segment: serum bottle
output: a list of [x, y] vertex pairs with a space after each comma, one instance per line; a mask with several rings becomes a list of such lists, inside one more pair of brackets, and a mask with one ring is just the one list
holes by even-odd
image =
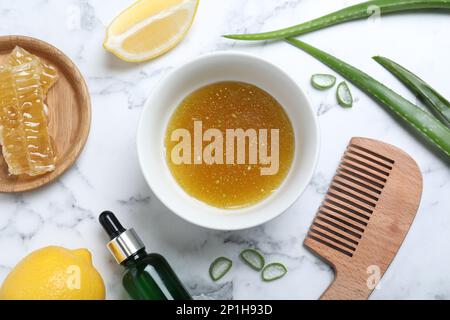
[[192, 298], [178, 278], [166, 260], [162, 255], [154, 253], [147, 253], [143, 243], [135, 231], [131, 228], [127, 230], [121, 224], [112, 212], [106, 211], [99, 216], [99, 221], [111, 239], [107, 246], [117, 262], [125, 268], [123, 279], [123, 286], [132, 298], [138, 300], [191, 300]]

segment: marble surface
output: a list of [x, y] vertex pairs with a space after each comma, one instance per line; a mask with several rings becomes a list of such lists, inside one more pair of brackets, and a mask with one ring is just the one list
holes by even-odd
[[[413, 137], [378, 105], [352, 86], [356, 102], [353, 109], [345, 110], [336, 105], [334, 91], [318, 92], [309, 86], [311, 73], [330, 72], [328, 68], [302, 52], [284, 43], [239, 43], [221, 38], [223, 33], [269, 30], [307, 20], [357, 2], [357, 0], [202, 0], [194, 25], [185, 40], [174, 50], [159, 59], [143, 64], [127, 64], [106, 53], [101, 46], [106, 27], [113, 17], [133, 0], [18, 0], [1, 2], [0, 10], [0, 35], [24, 34], [48, 41], [66, 53], [79, 67], [87, 81], [92, 99], [93, 122], [86, 148], [74, 166], [56, 182], [37, 191], [14, 195], [0, 194], [0, 282], [23, 256], [35, 249], [50, 245], [59, 245], [71, 248], [86, 247], [93, 253], [94, 262], [104, 278], [107, 288], [107, 299], [127, 298], [120, 284], [121, 267], [116, 265], [105, 246], [107, 239], [97, 221], [98, 214], [106, 208], [115, 211], [127, 226], [134, 226], [150, 249], [166, 256], [191, 292], [197, 297], [231, 299], [316, 299], [332, 280], [332, 270], [303, 247], [302, 241], [331, 179], [348, 140], [353, 136], [373, 137], [397, 145], [412, 155], [420, 166], [424, 179], [423, 197], [417, 217], [402, 247], [382, 281], [381, 288], [372, 295], [372, 299], [450, 299], [450, 167]], [[172, 214], [152, 195], [141, 174], [137, 161], [135, 141], [137, 123], [145, 100], [157, 82], [174, 67], [190, 58], [219, 50], [234, 50], [256, 54], [273, 62], [288, 72], [306, 91], [319, 117], [322, 139], [320, 160], [312, 182], [296, 204], [274, 221], [253, 229], [235, 232], [216, 232], [191, 225]], [[416, 100], [396, 79], [369, 58], [374, 55], [381, 54], [401, 62], [426, 79], [442, 93], [450, 98], [449, 84], [450, 20], [448, 14], [427, 12], [385, 17], [350, 23], [304, 36], [304, 40], [347, 60], [386, 83], [409, 99]], [[253, 245], [263, 252], [269, 261], [282, 261], [290, 271], [285, 278], [269, 284], [261, 282], [257, 273], [237, 261], [231, 273], [218, 283], [213, 283], [208, 276], [209, 263], [217, 256], [224, 255], [236, 260], [240, 251]]]

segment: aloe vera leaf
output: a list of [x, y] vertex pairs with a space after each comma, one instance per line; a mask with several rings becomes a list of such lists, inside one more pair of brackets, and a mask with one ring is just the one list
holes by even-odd
[[423, 110], [360, 70], [333, 56], [301, 41], [296, 39], [288, 38], [287, 42], [311, 55], [347, 79], [387, 108], [396, 115], [427, 141], [445, 153], [448, 159], [450, 159], [450, 129], [443, 124], [429, 113]]
[[372, 58], [393, 74], [411, 90], [418, 96], [420, 97], [425, 104], [435, 115], [440, 120], [448, 127], [450, 128], [450, 102], [435, 90], [427, 83], [411, 72], [397, 63], [387, 58], [378, 56]]
[[344, 81], [340, 83], [339, 84], [337, 88], [336, 94], [339, 105], [343, 107], [344, 108], [351, 108], [353, 104], [353, 98], [350, 90], [346, 82]]
[[261, 253], [256, 250], [252, 249], [244, 249], [240, 254], [240, 256], [246, 264], [256, 271], [261, 271], [263, 268], [265, 264], [265, 260]]
[[314, 74], [311, 78], [311, 83], [313, 87], [319, 90], [325, 90], [330, 88], [334, 86], [336, 82], [336, 77], [332, 75], [326, 74]]
[[225, 38], [240, 40], [266, 40], [281, 39], [300, 35], [346, 22], [370, 17], [376, 12], [382, 15], [399, 12], [427, 9], [437, 9], [450, 10], [450, 0], [373, 0], [351, 6], [310, 21], [286, 28], [274, 31], [254, 34], [242, 34], [224, 35]]
[[232, 266], [232, 261], [229, 259], [225, 257], [218, 257], [218, 258], [214, 260], [210, 266], [209, 271], [210, 276], [213, 281], [217, 281], [219, 280], [228, 273]]
[[261, 275], [263, 280], [266, 281], [273, 281], [279, 279], [284, 276], [287, 272], [287, 269], [283, 264], [279, 263], [270, 263], [263, 269]]

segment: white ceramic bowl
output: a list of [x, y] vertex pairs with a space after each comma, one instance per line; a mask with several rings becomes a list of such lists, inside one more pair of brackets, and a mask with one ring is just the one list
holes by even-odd
[[[291, 206], [302, 193], [310, 181], [317, 161], [319, 148], [319, 133], [317, 120], [310, 103], [301, 88], [283, 71], [269, 62], [252, 55], [229, 52], [220, 52], [199, 57], [177, 68], [160, 82], [147, 101], [139, 123], [137, 138], [137, 146], [139, 162], [146, 180], [155, 195], [173, 212], [182, 218], [194, 224], [208, 228], [220, 230], [234, 230], [252, 227], [262, 224], [278, 216]], [[261, 202], [247, 208], [229, 210], [212, 207], [188, 195], [175, 181], [166, 163], [164, 140], [167, 125], [172, 113], [186, 96], [197, 89], [208, 84], [227, 80], [246, 82], [257, 86], [271, 94], [284, 108], [292, 123], [295, 135], [295, 156], [289, 173], [278, 190]]]

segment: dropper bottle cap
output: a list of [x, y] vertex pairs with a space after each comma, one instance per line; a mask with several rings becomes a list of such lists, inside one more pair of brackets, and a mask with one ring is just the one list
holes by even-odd
[[123, 263], [126, 260], [131, 257], [139, 251], [145, 248], [145, 246], [133, 228], [125, 229], [113, 213], [109, 211], [103, 211], [99, 217], [99, 221], [102, 226], [106, 232], [110, 237], [111, 241], [107, 245], [109, 250], [119, 264]]

